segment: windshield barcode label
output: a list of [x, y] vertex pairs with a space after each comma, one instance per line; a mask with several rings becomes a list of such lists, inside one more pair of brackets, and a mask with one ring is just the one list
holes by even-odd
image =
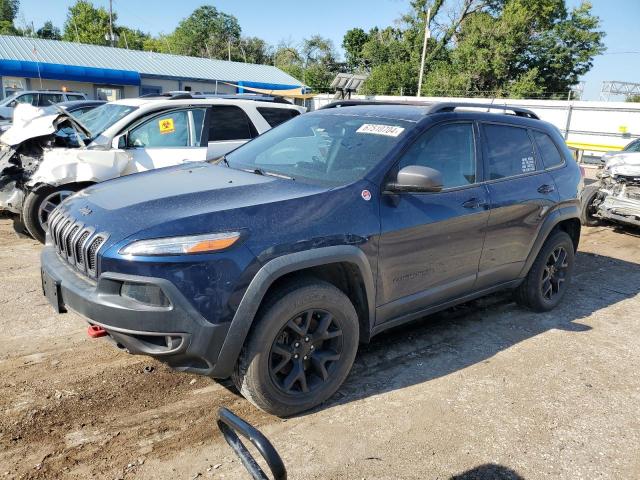
[[394, 126], [377, 124], [364, 124], [355, 132], [359, 133], [363, 133], [381, 135], [396, 137], [400, 135], [404, 131], [403, 127]]

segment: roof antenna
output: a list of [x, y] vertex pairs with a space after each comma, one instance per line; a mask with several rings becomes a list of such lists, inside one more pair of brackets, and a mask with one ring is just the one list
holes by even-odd
[[37, 67], [39, 81], [40, 85], [40, 89], [43, 90], [42, 78], [41, 75], [39, 61], [35, 44], [34, 43], [32, 50], [32, 52], [35, 58]]

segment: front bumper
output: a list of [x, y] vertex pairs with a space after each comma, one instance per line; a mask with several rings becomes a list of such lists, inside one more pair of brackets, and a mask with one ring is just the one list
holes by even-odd
[[[103, 272], [96, 283], [76, 272], [58, 256], [54, 248], [46, 246], [40, 256], [43, 273], [59, 286], [59, 301], [62, 307], [72, 310], [85, 317], [90, 324], [101, 326], [118, 346], [133, 354], [150, 355], [176, 369], [215, 377], [215, 364], [229, 329], [230, 322], [214, 324], [203, 318], [172, 283], [165, 279]], [[153, 306], [119, 295], [123, 282], [144, 283], [160, 287], [171, 304], [167, 307]]]

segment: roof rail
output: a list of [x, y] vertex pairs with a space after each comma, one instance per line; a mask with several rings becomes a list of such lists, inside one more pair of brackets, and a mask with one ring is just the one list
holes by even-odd
[[258, 94], [248, 94], [244, 93], [238, 94], [216, 94], [196, 92], [184, 92], [175, 91], [158, 94], [156, 93], [145, 94], [138, 97], [151, 99], [155, 98], [171, 100], [198, 99], [236, 99], [269, 102], [276, 103], [290, 104], [292, 103], [281, 97]]
[[341, 100], [330, 103], [319, 108], [318, 110], [351, 106], [366, 105], [405, 105], [429, 107], [427, 113], [428, 114], [448, 112], [453, 112], [457, 108], [484, 108], [488, 111], [494, 109], [514, 112], [516, 116], [534, 119], [540, 119], [533, 111], [524, 108], [507, 105], [461, 102], [432, 102], [416, 100], [403, 101], [383, 100], [379, 101], [375, 100], [349, 100]]
[[496, 109], [505, 111], [513, 111], [515, 116], [516, 116], [534, 119], [539, 119], [538, 115], [528, 109], [507, 105], [486, 104], [463, 102], [440, 102], [432, 105], [429, 109], [428, 114], [437, 113], [452, 112], [457, 108], [486, 108], [487, 112], [492, 109]]
[[317, 110], [351, 106], [366, 105], [400, 105], [423, 106], [430, 106], [434, 104], [434, 102], [416, 101], [411, 100], [409, 101], [403, 101], [399, 100], [395, 101], [391, 100], [390, 101], [384, 100], [364, 100], [351, 99], [347, 100], [340, 100], [332, 102], [321, 107]]

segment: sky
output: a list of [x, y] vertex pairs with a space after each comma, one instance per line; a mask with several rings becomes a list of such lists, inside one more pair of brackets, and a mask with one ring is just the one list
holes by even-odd
[[[298, 0], [277, 0], [270, 2], [258, 0], [218, 0], [209, 2], [197, 0], [113, 0], [113, 7], [118, 15], [118, 23], [154, 34], [170, 33], [181, 19], [188, 16], [194, 9], [203, 4], [212, 4], [222, 11], [236, 16], [242, 28], [243, 35], [259, 37], [274, 45], [283, 40], [296, 44], [304, 38], [317, 33], [332, 40], [339, 50], [344, 33], [351, 28], [360, 27], [366, 30], [374, 26], [388, 26], [409, 9], [409, 0], [323, 0], [319, 2], [305, 2]], [[593, 12], [602, 19], [602, 30], [606, 32], [605, 43], [607, 47], [606, 53], [595, 58], [592, 70], [584, 77], [585, 87], [583, 99], [598, 101], [602, 80], [640, 82], [640, 43], [636, 41], [640, 16], [640, 0], [592, 0]], [[17, 21], [19, 26], [33, 22], [37, 28], [49, 19], [62, 29], [66, 16], [67, 8], [76, 0], [20, 0], [21, 6]], [[95, 5], [108, 7], [108, 0], [92, 0]], [[581, 0], [566, 0], [568, 7], [577, 6]]]

